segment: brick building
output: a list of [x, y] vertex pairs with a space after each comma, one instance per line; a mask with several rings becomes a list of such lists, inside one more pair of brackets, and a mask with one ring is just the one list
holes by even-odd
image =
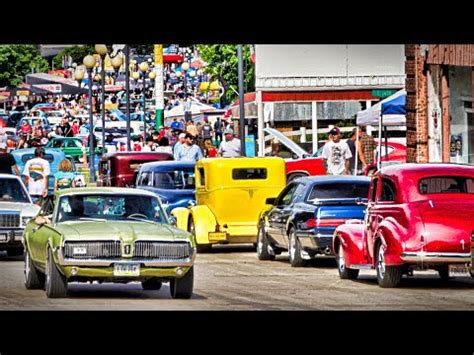
[[407, 113], [406, 117], [407, 133], [407, 162], [450, 162], [474, 164], [473, 92], [474, 72], [474, 45], [445, 45], [439, 44], [429, 45], [411, 44], [405, 46], [406, 63], [405, 61], [407, 101], [406, 105]]

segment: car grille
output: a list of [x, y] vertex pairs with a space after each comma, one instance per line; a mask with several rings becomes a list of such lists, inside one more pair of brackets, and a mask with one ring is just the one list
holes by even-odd
[[18, 228], [20, 225], [20, 214], [0, 214], [0, 228]]
[[64, 258], [85, 259], [101, 259], [114, 258], [121, 257], [121, 241], [106, 241], [76, 242], [71, 241], [69, 242], [65, 242], [64, 249]]
[[134, 248], [133, 257], [140, 258], [148, 258], [164, 260], [176, 260], [189, 258], [191, 254], [192, 249], [191, 245], [187, 242], [168, 242], [146, 241], [139, 241], [134, 243]]

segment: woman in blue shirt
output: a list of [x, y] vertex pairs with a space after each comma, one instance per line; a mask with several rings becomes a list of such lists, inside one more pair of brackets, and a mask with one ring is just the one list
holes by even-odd
[[72, 171], [72, 166], [71, 162], [67, 159], [63, 159], [59, 165], [59, 170], [54, 175], [54, 191], [55, 191], [67, 188], [75, 188], [75, 175]]

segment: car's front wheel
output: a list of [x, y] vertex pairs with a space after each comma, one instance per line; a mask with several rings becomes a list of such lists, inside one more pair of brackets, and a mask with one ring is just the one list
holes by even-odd
[[341, 279], [355, 279], [358, 277], [359, 271], [358, 269], [354, 269], [348, 268], [346, 266], [343, 247], [341, 243], [339, 246], [338, 253], [336, 257], [338, 268], [339, 275]]
[[382, 243], [380, 243], [377, 250], [376, 263], [377, 277], [377, 281], [380, 287], [385, 288], [392, 288], [396, 287], [400, 284], [402, 276], [402, 267], [398, 266], [387, 266], [385, 262], [385, 251]]
[[32, 261], [28, 251], [25, 251], [24, 265], [25, 287], [28, 289], [43, 289], [45, 284], [45, 275], [38, 271], [34, 265]]
[[154, 291], [160, 290], [162, 286], [162, 282], [159, 280], [155, 278], [153, 278], [141, 282], [142, 288], [145, 290], [156, 290]]
[[272, 248], [268, 240], [265, 229], [265, 228], [263, 220], [260, 224], [258, 231], [257, 240], [257, 256], [259, 260], [273, 260], [275, 259], [275, 255], [269, 252], [269, 249]]
[[172, 298], [177, 299], [190, 299], [193, 293], [193, 288], [194, 274], [193, 267], [191, 267], [184, 277], [172, 279], [170, 282], [170, 291]]
[[67, 281], [65, 277], [61, 274], [56, 265], [54, 261], [51, 249], [48, 249], [46, 271], [46, 281], [45, 285], [46, 293], [47, 297], [52, 298], [59, 298], [67, 296]]
[[193, 235], [193, 237], [196, 243], [196, 249], [197, 253], [203, 253], [210, 252], [212, 249], [212, 245], [210, 244], [198, 244], [196, 240], [195, 230], [195, 226], [193, 218], [192, 217], [189, 219], [188, 226], [188, 232]]
[[289, 260], [292, 267], [301, 267], [306, 266], [306, 260], [304, 260], [301, 256], [301, 254], [302, 250], [301, 245], [297, 237], [296, 238], [296, 233], [294, 228], [291, 228], [289, 234]]

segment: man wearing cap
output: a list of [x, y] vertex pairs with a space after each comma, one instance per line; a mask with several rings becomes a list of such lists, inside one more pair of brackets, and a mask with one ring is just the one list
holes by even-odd
[[231, 128], [227, 128], [224, 132], [225, 140], [221, 142], [218, 151], [218, 157], [237, 157], [241, 156], [241, 143], [240, 139], [234, 137], [233, 131]]
[[185, 133], [180, 133], [178, 137], [178, 141], [174, 144], [173, 149], [173, 153], [175, 160], [179, 160], [177, 158], [177, 152], [180, 146], [184, 144], [185, 143], [185, 139], [186, 135]]
[[49, 176], [51, 173], [50, 169], [50, 165], [48, 161], [44, 159], [45, 148], [39, 147], [35, 149], [35, 158], [28, 160], [25, 165], [23, 172], [23, 174], [26, 178], [25, 183], [28, 187], [28, 191], [34, 203], [41, 204], [41, 199], [46, 197], [48, 193], [48, 184]]
[[329, 131], [329, 136], [330, 140], [324, 145], [321, 157], [326, 160], [327, 170], [327, 174], [334, 175], [350, 175], [350, 160], [349, 160], [352, 156], [350, 149], [346, 142], [340, 141], [340, 132], [339, 128], [335, 127]]
[[189, 133], [185, 133], [185, 143], [179, 146], [176, 151], [175, 159], [178, 161], [197, 161], [203, 158], [203, 155], [200, 147], [194, 143], [194, 136]]
[[12, 168], [16, 175], [20, 177], [21, 175], [17, 166], [14, 158], [12, 154], [7, 151], [7, 147], [6, 143], [0, 142], [0, 174], [13, 174], [12, 170]]

